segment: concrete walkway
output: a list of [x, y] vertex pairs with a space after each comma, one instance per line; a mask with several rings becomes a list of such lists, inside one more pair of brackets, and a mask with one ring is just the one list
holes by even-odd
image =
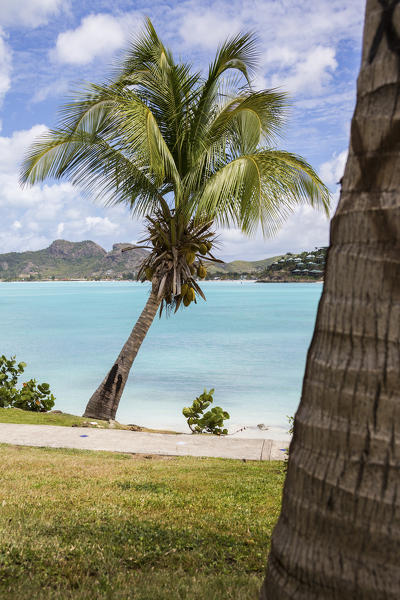
[[213, 457], [253, 460], [282, 460], [286, 457], [284, 450], [289, 443], [265, 439], [254, 439], [178, 434], [163, 434], [120, 430], [54, 426], [44, 425], [33, 425], [0, 423], [0, 443], [41, 447], [70, 448], [111, 451], [116, 452], [180, 456]]

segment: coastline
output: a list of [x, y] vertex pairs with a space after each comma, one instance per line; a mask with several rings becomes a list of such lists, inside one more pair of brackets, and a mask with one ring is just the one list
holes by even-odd
[[[232, 424], [226, 426], [228, 430], [228, 436], [221, 436], [222, 438], [229, 437], [227, 438], [250, 439], [271, 440], [285, 442], [290, 442], [292, 437], [287, 428], [271, 425], [272, 426], [265, 425], [261, 428], [256, 425]], [[188, 428], [183, 432], [181, 426], [171, 429], [168, 427], [156, 427], [152, 426], [151, 430], [161, 430], [172, 434], [187, 435], [189, 436], [196, 435], [191, 433]], [[138, 425], [144, 429], [148, 429], [147, 427]], [[216, 437], [209, 434], [212, 438]]]
[[[131, 283], [144, 284], [147, 282], [142, 282], [135, 280], [111, 279], [55, 279], [27, 280], [19, 279], [11, 280], [7, 280], [0, 279], [0, 283], [27, 283], [31, 284], [44, 283], [127, 283], [125, 284]], [[323, 279], [312, 280], [308, 279], [299, 280], [299, 279], [272, 280], [254, 279], [208, 279], [201, 281], [202, 285], [210, 283], [235, 283], [239, 284], [248, 283], [272, 283], [276, 284], [287, 283], [324, 283]]]
[[[57, 409], [42, 413], [38, 413], [15, 408], [0, 408], [0, 423], [32, 425], [43, 425], [73, 427], [82, 427], [90, 429], [123, 430], [138, 432], [189, 436], [199, 437], [190, 431], [186, 423], [181, 420], [174, 422], [170, 422], [166, 425], [160, 421], [147, 422], [147, 426], [143, 424], [123, 422], [116, 420], [107, 421], [87, 418]], [[249, 425], [235, 421], [231, 423], [226, 421], [225, 425], [228, 430], [228, 435], [223, 437], [243, 439], [273, 440], [283, 442], [289, 442], [291, 438], [288, 430], [288, 426], [268, 425], [261, 423], [257, 425]], [[212, 439], [217, 436], [209, 434], [201, 434]], [[147, 421], [140, 419], [140, 423]]]
[[262, 280], [254, 280], [258, 283], [272, 283], [276, 284], [283, 283], [322, 283], [325, 281], [322, 279], [316, 279], [312, 280], [308, 279], [303, 279], [299, 280], [299, 279], [294, 280], [290, 279], [278, 280], [264, 280], [260, 279]]

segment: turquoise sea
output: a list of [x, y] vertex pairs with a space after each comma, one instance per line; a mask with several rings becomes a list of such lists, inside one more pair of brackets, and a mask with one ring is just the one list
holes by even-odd
[[[231, 425], [255, 426], [260, 423], [287, 429], [287, 415], [293, 415], [299, 402], [307, 350], [312, 335], [322, 284], [259, 284], [251, 282], [205, 282], [202, 286], [208, 299], [168, 318], [156, 319], [136, 359], [116, 417], [122, 422], [186, 431], [186, 424], [181, 412], [205, 388], [215, 387], [215, 403], [231, 413]], [[0, 284], [0, 354], [17, 354], [17, 359], [27, 362], [26, 377], [48, 382], [57, 398], [55, 408], [81, 415], [89, 397], [111, 366], [142, 308], [149, 290], [147, 285], [129, 282], [16, 282]]]

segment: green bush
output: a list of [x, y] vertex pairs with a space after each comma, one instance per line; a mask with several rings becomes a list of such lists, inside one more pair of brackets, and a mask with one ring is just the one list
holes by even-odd
[[23, 383], [23, 386], [16, 399], [13, 404], [14, 408], [19, 408], [25, 410], [39, 412], [47, 412], [54, 406], [55, 400], [54, 396], [50, 391], [49, 384], [45, 383], [37, 384], [36, 379], [32, 379], [27, 382]]
[[205, 388], [204, 391], [200, 396], [195, 399], [191, 407], [185, 407], [182, 412], [186, 418], [189, 427], [193, 433], [211, 433], [217, 435], [225, 435], [229, 432], [223, 426], [224, 419], [229, 419], [230, 417], [228, 413], [218, 406], [214, 407], [210, 410], [204, 413], [204, 412], [211, 404], [213, 401], [214, 388], [208, 392]]
[[[287, 414], [287, 419], [289, 423], [290, 427], [288, 431], [289, 435], [293, 435], [294, 429], [294, 416], [288, 416]], [[289, 457], [289, 447], [288, 447], [285, 452], [285, 460], [284, 458], [285, 464], [285, 470], [287, 470]]]
[[15, 356], [13, 356], [8, 359], [3, 354], [0, 358], [0, 407], [4, 408], [9, 406], [26, 410], [38, 412], [48, 412], [54, 405], [55, 399], [47, 383], [37, 384], [35, 378], [23, 383], [21, 390], [17, 389], [18, 378], [24, 371], [27, 363], [21, 362], [17, 364]]
[[5, 408], [13, 404], [19, 393], [16, 387], [18, 381], [18, 377], [23, 373], [26, 366], [25, 362], [16, 363], [16, 357], [12, 356], [8, 360], [5, 355], [0, 355], [0, 407]]

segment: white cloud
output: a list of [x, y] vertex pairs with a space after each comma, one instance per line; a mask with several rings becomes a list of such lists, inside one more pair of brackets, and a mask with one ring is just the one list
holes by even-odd
[[21, 25], [31, 27], [36, 27], [48, 22], [49, 17], [58, 13], [70, 3], [65, 0], [1, 0], [0, 5], [0, 24], [6, 26]]
[[134, 28], [141, 20], [133, 13], [126, 13], [117, 17], [104, 13], [97, 14], [91, 14], [84, 18], [76, 29], [66, 31], [59, 34], [57, 39], [55, 48], [51, 51], [51, 56], [59, 62], [80, 65], [88, 64], [98, 57], [108, 57], [124, 46]]
[[322, 107], [324, 112], [331, 111], [337, 111], [337, 106], [344, 103], [355, 103], [355, 87], [351, 90], [347, 90], [344, 92], [330, 93], [321, 98], [322, 97], [308, 98], [296, 101], [296, 107], [302, 109], [315, 111], [315, 109]]
[[13, 133], [11, 137], [0, 137], [0, 172], [9, 174], [15, 172], [19, 165], [26, 150], [35, 138], [47, 131], [47, 127], [41, 123], [28, 130], [20, 130]]
[[0, 240], [0, 253], [15, 252], [21, 252], [29, 250], [36, 250], [41, 249], [49, 245], [47, 236], [43, 235], [37, 235], [24, 229], [22, 234], [18, 234], [14, 231], [1, 231]]
[[343, 175], [348, 153], [347, 149], [338, 154], [339, 155], [334, 154], [332, 158], [321, 165], [319, 170], [321, 179], [328, 185], [333, 185], [337, 184]]
[[74, 208], [70, 208], [65, 213], [67, 218], [73, 220], [77, 220], [81, 215], [80, 211], [78, 209]]
[[176, 35], [175, 23], [180, 22], [179, 32], [185, 49], [195, 49], [199, 48], [214, 49], [217, 43], [229, 36], [240, 31], [254, 30], [258, 35], [262, 52], [260, 57], [262, 71], [258, 76], [257, 85], [265, 80], [269, 86], [278, 85], [291, 92], [309, 97], [320, 94], [322, 90], [329, 82], [337, 66], [336, 54], [339, 43], [343, 40], [360, 42], [365, 0], [319, 0], [317, 4], [309, 4], [295, 0], [254, 0], [250, 4], [237, 0], [216, 0], [211, 7], [199, 7], [198, 0], [190, 0], [176, 5], [173, 11], [174, 30], [169, 29], [171, 37]]
[[4, 96], [10, 88], [11, 84], [12, 54], [11, 48], [6, 42], [3, 27], [22, 26], [30, 27], [34, 28], [40, 25], [47, 23], [50, 17], [68, 8], [69, 2], [65, 0], [0, 0], [0, 106]]
[[179, 32], [182, 38], [186, 44], [199, 46], [212, 49], [216, 48], [219, 43], [229, 36], [234, 34], [240, 31], [241, 25], [240, 20], [233, 18], [228, 20], [224, 14], [214, 10], [206, 10], [199, 13], [188, 13], [183, 16], [182, 23]]
[[0, 26], [0, 105], [3, 98], [9, 89], [11, 85], [12, 54], [11, 49], [4, 39], [5, 36]]
[[86, 217], [85, 221], [87, 226], [85, 231], [92, 231], [98, 234], [107, 234], [115, 231], [118, 229], [118, 225], [110, 221], [108, 217]]
[[249, 238], [243, 235], [238, 229], [224, 230], [219, 231], [219, 238], [221, 246], [220, 254], [224, 256], [226, 261], [235, 260], [241, 258], [248, 260], [258, 260], [272, 256], [286, 253], [288, 251], [297, 252], [305, 250], [311, 250], [316, 246], [324, 246], [329, 244], [329, 219], [321, 212], [304, 205], [298, 208], [294, 214], [290, 216], [274, 238], [264, 239], [260, 232], [255, 238]]
[[29, 130], [15, 131], [11, 137], [0, 136], [0, 206], [4, 207], [9, 206], [14, 208], [30, 206], [40, 200], [37, 192], [37, 188], [29, 188], [21, 189], [19, 182], [19, 168], [26, 150], [36, 137], [48, 129], [43, 125], [37, 125]]
[[294, 61], [293, 67], [287, 75], [281, 72], [274, 74], [271, 79], [271, 87], [283, 87], [293, 94], [301, 92], [305, 92], [307, 95], [314, 96], [321, 93], [325, 84], [329, 83], [338, 64], [335, 58], [335, 49], [321, 46], [316, 46], [309, 51], [305, 58]]
[[53, 80], [51, 84], [42, 87], [37, 90], [34, 94], [32, 99], [32, 103], [38, 103], [43, 101], [49, 98], [60, 96], [69, 91], [70, 87], [70, 83], [65, 79]]
[[21, 188], [19, 181], [19, 170], [25, 152], [34, 139], [48, 129], [43, 125], [37, 125], [28, 130], [16, 131], [11, 137], [0, 136], [0, 207], [2, 218], [0, 222], [0, 252], [35, 250], [46, 247], [56, 238], [62, 237], [75, 241], [86, 239], [93, 239], [107, 248], [111, 247], [113, 243], [139, 237], [142, 229], [142, 224], [129, 219], [129, 213], [124, 207], [104, 208], [95, 205], [81, 195], [80, 191], [68, 182], [50, 183]]

